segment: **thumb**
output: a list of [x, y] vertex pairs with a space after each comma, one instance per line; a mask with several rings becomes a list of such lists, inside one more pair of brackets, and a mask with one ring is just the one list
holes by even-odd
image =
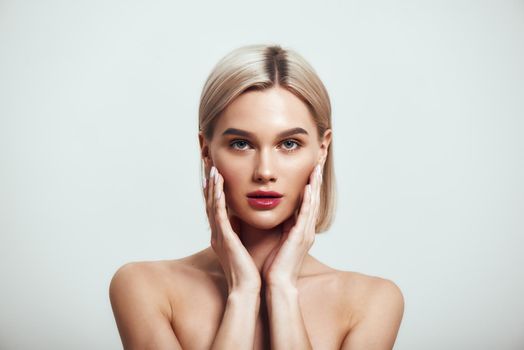
[[283, 229], [282, 231], [284, 235], [285, 234], [289, 232], [295, 224], [296, 222], [296, 212], [283, 222]]
[[228, 216], [230, 223], [231, 226], [234, 232], [238, 235], [239, 235], [240, 231], [240, 222], [239, 218], [234, 215], [228, 211]]

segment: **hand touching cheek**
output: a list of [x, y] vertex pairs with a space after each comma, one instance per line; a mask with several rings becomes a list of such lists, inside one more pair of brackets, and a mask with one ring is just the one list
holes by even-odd
[[279, 243], [268, 256], [263, 266], [262, 273], [262, 277], [268, 286], [297, 287], [297, 282], [301, 269], [303, 260], [314, 242], [316, 232], [315, 228], [318, 216], [320, 201], [320, 191], [322, 180], [321, 166], [318, 164], [310, 175], [310, 183], [306, 185], [303, 191], [303, 200], [298, 217], [292, 216], [284, 222], [282, 235]]

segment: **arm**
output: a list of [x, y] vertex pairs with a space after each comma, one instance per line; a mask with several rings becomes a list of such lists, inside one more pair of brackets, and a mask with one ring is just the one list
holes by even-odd
[[[170, 308], [162, 307], [160, 296], [154, 285], [146, 266], [140, 263], [127, 263], [117, 270], [111, 281], [109, 291], [110, 299], [113, 311], [124, 349], [182, 349], [172, 329], [170, 321]], [[168, 300], [163, 305], [169, 305]]]
[[312, 349], [312, 345], [307, 332], [301, 312], [297, 285], [304, 258], [314, 242], [316, 233], [315, 228], [318, 216], [322, 175], [321, 171], [323, 164], [318, 163], [310, 175], [310, 181], [304, 188], [302, 201], [298, 216], [292, 215], [282, 224], [282, 235], [280, 241], [270, 253], [264, 263], [262, 270], [263, 279], [266, 283], [266, 298], [270, 327], [271, 349]]
[[300, 308], [297, 288], [292, 286], [286, 287], [274, 286], [268, 288], [266, 294], [270, 327], [271, 341], [271, 349], [313, 349], [310, 341], [308, 337], [306, 329]]
[[260, 294], [235, 292], [229, 293], [223, 318], [211, 349], [253, 349], [254, 343], [256, 316], [258, 313], [260, 305]]
[[[154, 283], [144, 264], [138, 263], [127, 263], [116, 272], [111, 281], [109, 291], [111, 304], [124, 349], [183, 350], [171, 326], [170, 318], [170, 308], [162, 307], [160, 301], [162, 297], [154, 287]], [[232, 291], [229, 296], [222, 321], [211, 349], [253, 349], [254, 340], [255, 320], [259, 310], [260, 294], [238, 292]], [[162, 305], [169, 305], [168, 300]]]
[[217, 256], [224, 272], [228, 288], [228, 295], [224, 315], [212, 345], [212, 349], [253, 349], [256, 318], [260, 305], [260, 297], [261, 279], [257, 268], [249, 253], [243, 245], [238, 235], [233, 229], [232, 224], [238, 228], [240, 224], [231, 222], [226, 209], [225, 195], [222, 195], [224, 180], [214, 166], [209, 176], [214, 180], [204, 182], [204, 188], [207, 199], [206, 208], [212, 232], [211, 245]]
[[381, 279], [369, 298], [361, 319], [349, 332], [342, 343], [341, 350], [355, 350], [359, 349], [380, 350], [389, 350], [393, 348], [403, 315], [404, 307], [404, 299], [402, 293], [396, 284], [389, 280]]

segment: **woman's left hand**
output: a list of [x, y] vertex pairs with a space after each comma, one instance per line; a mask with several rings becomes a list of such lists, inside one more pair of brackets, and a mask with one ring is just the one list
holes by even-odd
[[309, 250], [314, 242], [316, 233], [315, 230], [319, 208], [320, 200], [320, 191], [322, 180], [321, 164], [318, 164], [311, 173], [309, 184], [304, 187], [303, 199], [298, 216], [293, 215], [283, 223], [283, 229], [281, 240], [268, 256], [264, 263], [262, 270], [262, 276], [265, 283], [268, 287], [297, 287], [297, 281], [302, 267], [302, 263]]

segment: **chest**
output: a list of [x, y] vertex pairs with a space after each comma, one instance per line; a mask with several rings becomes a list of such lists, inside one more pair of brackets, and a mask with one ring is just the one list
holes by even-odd
[[[299, 288], [299, 301], [302, 317], [310, 340], [314, 349], [339, 349], [347, 329], [347, 316], [341, 311], [343, 307], [340, 292], [335, 283], [327, 283], [320, 289], [310, 285]], [[181, 344], [183, 349], [209, 349], [220, 326], [225, 309], [226, 297], [222, 292], [208, 288], [197, 288], [183, 298], [184, 303], [178, 307], [173, 320], [172, 326]], [[261, 300], [260, 311], [256, 317], [254, 346], [254, 350], [270, 349], [270, 327], [267, 312], [268, 307], [265, 302]]]

